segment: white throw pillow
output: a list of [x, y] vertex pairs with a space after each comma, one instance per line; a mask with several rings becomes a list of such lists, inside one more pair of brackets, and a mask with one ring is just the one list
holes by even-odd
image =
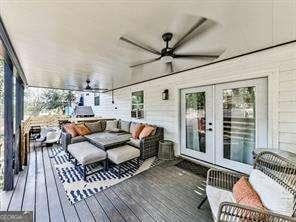
[[117, 124], [118, 126], [118, 121], [117, 120], [114, 120], [110, 121], [106, 121], [106, 131], [118, 132], [116, 131], [118, 131]]
[[281, 185], [271, 178], [259, 170], [254, 169], [251, 173], [249, 179], [249, 181], [253, 187], [260, 197], [262, 202], [265, 207], [273, 212], [281, 214], [288, 216], [292, 216], [293, 214], [293, 208], [294, 196], [289, 192]]

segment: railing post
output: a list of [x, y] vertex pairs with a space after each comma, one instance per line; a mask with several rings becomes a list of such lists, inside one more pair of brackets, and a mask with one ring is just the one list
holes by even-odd
[[14, 180], [13, 182], [14, 177], [13, 172], [13, 70], [12, 72], [13, 68], [11, 61], [7, 58], [4, 64], [4, 190], [7, 191], [12, 190], [14, 185]]

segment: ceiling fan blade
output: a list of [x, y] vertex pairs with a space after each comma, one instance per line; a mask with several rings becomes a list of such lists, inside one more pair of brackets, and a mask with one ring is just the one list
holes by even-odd
[[198, 21], [198, 22], [194, 24], [191, 28], [183, 37], [178, 40], [172, 48], [172, 50], [176, 50], [179, 46], [183, 45], [186, 41], [184, 41], [185, 39], [199, 27], [204, 23], [208, 20], [207, 19], [203, 17]]
[[141, 44], [135, 42], [128, 39], [124, 37], [120, 37], [120, 40], [128, 43], [140, 48], [144, 50], [152, 53], [157, 55], [161, 55], [161, 53], [160, 52], [156, 50], [151, 47]]
[[199, 54], [201, 55], [186, 54], [176, 54], [175, 53], [174, 58], [195, 58], [199, 59], [197, 58], [204, 59], [215, 59], [219, 57], [221, 55], [205, 55]]
[[154, 62], [160, 59], [162, 57], [158, 57], [158, 58], [151, 59], [137, 64], [129, 66], [131, 67], [129, 68], [132, 68], [143, 65]]

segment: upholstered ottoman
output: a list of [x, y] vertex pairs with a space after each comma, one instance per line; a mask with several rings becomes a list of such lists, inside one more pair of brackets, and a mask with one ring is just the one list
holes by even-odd
[[[94, 173], [93, 171], [91, 174], [87, 174], [87, 167], [85, 166], [98, 162], [104, 162], [104, 167], [106, 170], [106, 159], [107, 155], [105, 151], [98, 148], [90, 143], [86, 141], [83, 142], [81, 142], [68, 145], [68, 154], [69, 160], [73, 157], [75, 161], [74, 163], [75, 167], [83, 176], [84, 180], [86, 180], [86, 177]], [[83, 167], [82, 173], [80, 168], [79, 166], [78, 168], [78, 163], [80, 163]]]
[[107, 152], [108, 160], [109, 160], [114, 163], [118, 166], [117, 176], [120, 178], [121, 177], [121, 173], [123, 173], [121, 170], [121, 164], [128, 161], [135, 159], [137, 160], [137, 167], [139, 167], [139, 164], [140, 150], [132, 146], [128, 145], [124, 145], [119, 147], [107, 150]]

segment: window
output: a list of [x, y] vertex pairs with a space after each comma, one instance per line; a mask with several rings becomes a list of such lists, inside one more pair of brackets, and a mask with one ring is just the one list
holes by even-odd
[[131, 117], [141, 119], [139, 118], [144, 118], [144, 92], [142, 91], [138, 91], [136, 92], [132, 92], [132, 103]]
[[98, 93], [94, 93], [94, 106], [99, 106], [100, 104], [100, 94]]

